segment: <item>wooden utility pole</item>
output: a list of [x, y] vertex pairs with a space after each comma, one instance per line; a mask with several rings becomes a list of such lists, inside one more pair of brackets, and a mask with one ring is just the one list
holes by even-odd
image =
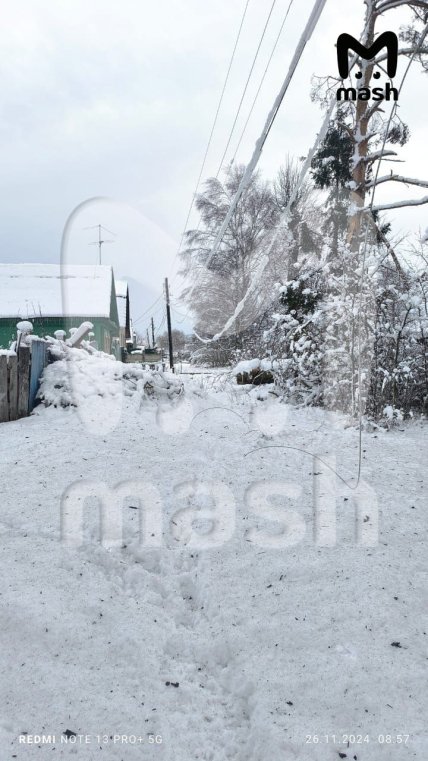
[[152, 345], [154, 349], [155, 347], [155, 339], [154, 322], [153, 317], [151, 317], [151, 322], [152, 340]]
[[173, 373], [174, 371], [173, 353], [172, 334], [171, 325], [170, 302], [169, 295], [168, 278], [165, 278], [165, 293], [166, 305], [167, 325], [168, 333], [169, 355], [170, 368]]

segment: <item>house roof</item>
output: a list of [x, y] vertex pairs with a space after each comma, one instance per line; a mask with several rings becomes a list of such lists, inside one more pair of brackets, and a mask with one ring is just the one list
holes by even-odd
[[119, 280], [115, 280], [115, 285], [116, 295], [119, 297], [126, 297], [128, 293], [128, 285], [127, 281], [118, 279]]
[[112, 267], [104, 265], [80, 265], [38, 264], [26, 263], [24, 264], [0, 264], [0, 318], [21, 318], [66, 316], [68, 317], [81, 316], [110, 318], [112, 301], [112, 288], [114, 283]]
[[117, 300], [117, 307], [120, 327], [127, 327], [127, 307], [128, 287], [128, 283], [123, 280], [115, 280], [115, 288]]

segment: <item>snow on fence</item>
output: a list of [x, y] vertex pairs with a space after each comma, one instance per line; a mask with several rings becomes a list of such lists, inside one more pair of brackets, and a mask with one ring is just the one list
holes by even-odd
[[164, 396], [172, 400], [183, 393], [183, 384], [171, 374], [165, 372], [163, 363], [151, 363], [148, 370], [143, 363], [122, 364], [116, 361], [114, 356], [97, 350], [86, 338], [94, 326], [89, 322], [82, 323], [79, 328], [70, 328], [71, 337], [67, 338], [65, 331], [56, 330], [53, 337], [47, 336], [43, 339], [32, 335], [33, 325], [27, 320], [17, 324], [17, 339], [8, 350], [0, 350], [0, 422], [12, 421], [30, 414], [37, 402], [41, 402], [45, 405], [84, 407], [88, 405], [93, 411], [93, 405], [101, 399], [106, 400], [119, 397], [122, 393], [126, 396], [131, 396], [135, 393], [141, 397], [160, 399]]
[[28, 337], [30, 333], [23, 323], [18, 323], [18, 339], [9, 351], [0, 351], [0, 423], [17, 420], [30, 414], [36, 403], [36, 398], [41, 376], [48, 361], [47, 342], [32, 336], [29, 342]]
[[29, 404], [30, 353], [30, 348], [26, 346], [21, 348], [18, 352], [5, 352], [0, 355], [0, 422], [13, 421], [28, 414]]
[[[26, 319], [17, 323], [17, 339], [8, 350], [0, 350], [0, 423], [14, 420], [30, 415], [38, 400], [38, 393], [42, 375], [46, 366], [52, 361], [59, 358], [61, 351], [56, 356], [48, 350], [62, 345], [72, 348], [81, 346], [84, 339], [93, 328], [92, 322], [84, 322], [78, 327], [70, 330], [71, 337], [65, 340], [66, 332], [58, 329], [55, 333], [55, 339], [49, 336], [45, 339], [32, 335], [33, 327], [32, 323]], [[88, 343], [87, 351], [94, 351]]]

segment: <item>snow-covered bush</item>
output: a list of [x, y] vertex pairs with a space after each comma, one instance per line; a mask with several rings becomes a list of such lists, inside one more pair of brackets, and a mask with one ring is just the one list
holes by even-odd
[[371, 413], [376, 416], [382, 415], [385, 409], [401, 409], [407, 416], [412, 410], [426, 412], [428, 408], [428, 312], [427, 308], [428, 290], [428, 279], [425, 272], [409, 271], [399, 273], [384, 269], [378, 282], [374, 362], [369, 400]]
[[70, 348], [56, 343], [51, 348], [58, 358], [45, 368], [41, 381], [38, 397], [47, 406], [65, 407], [72, 406], [78, 407], [89, 404], [99, 398], [118, 397], [122, 394], [129, 397], [135, 394], [141, 398], [174, 398], [183, 392], [182, 383], [172, 374], [156, 370], [146, 370], [139, 364], [124, 364], [115, 360], [113, 356], [94, 350], [90, 352], [85, 349]]

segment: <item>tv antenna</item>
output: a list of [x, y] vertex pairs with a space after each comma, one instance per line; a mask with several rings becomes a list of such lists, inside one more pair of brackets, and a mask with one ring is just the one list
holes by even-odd
[[106, 228], [100, 224], [84, 228], [85, 229], [98, 229], [98, 240], [90, 243], [87, 245], [94, 245], [98, 246], [98, 264], [102, 264], [102, 246], [106, 243], [112, 243], [116, 242], [112, 239], [103, 239], [102, 235], [102, 231], [106, 232], [114, 236], [115, 236], [115, 233]]

